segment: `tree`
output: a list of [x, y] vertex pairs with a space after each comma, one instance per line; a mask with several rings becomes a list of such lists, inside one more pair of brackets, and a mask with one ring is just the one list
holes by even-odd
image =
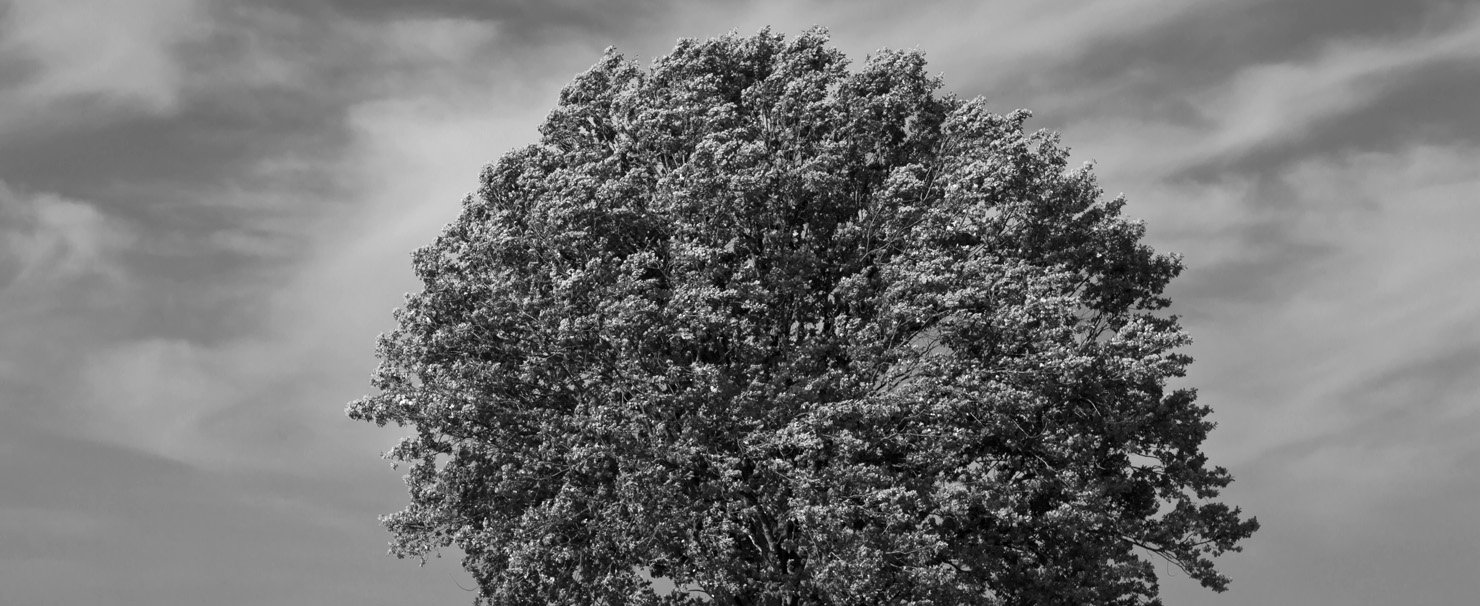
[[[413, 259], [424, 286], [397, 311], [398, 328], [380, 339], [374, 394], [349, 405], [351, 418], [415, 428], [385, 456], [408, 465], [409, 506], [385, 519], [396, 555], [418, 557], [456, 545], [486, 604], [1040, 604], [1159, 604], [1154, 555], [1217, 591], [1228, 583], [1210, 561], [1253, 533], [1258, 523], [1215, 499], [1232, 478], [1199, 450], [1211, 424], [1192, 390], [1167, 387], [1191, 360], [1177, 350], [1189, 342], [1161, 292], [1182, 265], [1142, 243], [1143, 226], [1122, 217], [1123, 199], [1104, 199], [1088, 166], [1070, 170], [1056, 134], [1023, 131], [1027, 113], [991, 114], [981, 101], [946, 96], [919, 53], [880, 51], [855, 73], [819, 29], [789, 40], [772, 33], [683, 42], [645, 71], [611, 51], [564, 89], [536, 144], [513, 151], [485, 170], [459, 217]], [[667, 577], [692, 593], [655, 594], [645, 576]]]

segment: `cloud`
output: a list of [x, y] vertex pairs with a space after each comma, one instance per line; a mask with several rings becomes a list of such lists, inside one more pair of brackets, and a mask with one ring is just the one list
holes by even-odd
[[1467, 61], [1480, 58], [1480, 11], [1472, 11], [1451, 28], [1436, 35], [1416, 35], [1393, 39], [1342, 40], [1331, 44], [1309, 60], [1258, 65], [1241, 71], [1229, 84], [1203, 94], [1195, 102], [1215, 125], [1214, 135], [1191, 157], [1202, 162], [1234, 158], [1268, 147], [1300, 139], [1315, 130], [1370, 103], [1402, 84], [1405, 75], [1438, 63]]
[[139, 240], [132, 226], [112, 220], [95, 205], [46, 192], [34, 193], [13, 189], [0, 182], [0, 385], [4, 386], [0, 409], [9, 422], [0, 425], [0, 443], [55, 422], [60, 396], [74, 385], [81, 351], [111, 334], [96, 319], [120, 316], [120, 303], [130, 298], [134, 289], [122, 258]]
[[177, 340], [152, 339], [110, 346], [90, 353], [82, 364], [81, 385], [69, 425], [98, 440], [188, 462], [211, 464], [221, 445], [220, 436], [207, 435], [201, 428], [205, 420], [231, 406], [252, 400], [268, 377], [264, 365], [272, 357], [262, 350], [252, 355], [242, 348], [216, 349]]
[[32, 63], [33, 73], [4, 101], [34, 109], [44, 109], [48, 104], [98, 98], [104, 105], [153, 113], [166, 112], [176, 108], [182, 76], [175, 52], [178, 45], [200, 34], [196, 19], [199, 7], [194, 0], [146, 0], [124, 3], [96, 0], [54, 2], [47, 0], [16, 0], [9, 3], [1, 49], [7, 54], [23, 56]]
[[[1197, 387], [1219, 425], [1204, 448], [1214, 462], [1231, 468], [1237, 480], [1225, 496], [1262, 520], [1266, 528], [1250, 542], [1247, 553], [1227, 559], [1225, 570], [1236, 579], [1231, 603], [1313, 602], [1394, 601], [1418, 594], [1437, 604], [1460, 600], [1450, 556], [1473, 562], [1476, 530], [1453, 527], [1480, 490], [1470, 471], [1480, 458], [1474, 438], [1480, 427], [1480, 336], [1479, 285], [1469, 278], [1480, 261], [1470, 228], [1480, 220], [1480, 142], [1390, 140], [1384, 148], [1319, 148], [1266, 165], [1258, 172], [1228, 170], [1194, 178], [1163, 173], [1160, 164], [1141, 165], [1130, 150], [1107, 157], [1104, 164], [1129, 162], [1109, 179], [1130, 185], [1130, 213], [1147, 218], [1151, 243], [1160, 250], [1186, 253], [1188, 268], [1169, 293], [1195, 342], [1187, 351], [1196, 359], [1185, 384]], [[1167, 602], [1214, 603], [1189, 583], [1167, 582]], [[1388, 569], [1406, 585], [1374, 584], [1360, 570]]]
[[214, 9], [211, 41], [201, 46], [205, 54], [191, 62], [193, 78], [188, 85], [200, 95], [222, 90], [262, 89], [288, 91], [351, 104], [370, 96], [395, 96], [414, 89], [429, 68], [438, 71], [476, 59], [496, 41], [495, 34], [501, 29], [497, 23], [430, 15], [412, 15], [369, 20], [312, 10], [310, 2], [277, 7], [270, 3], [223, 5]]
[[29, 356], [6, 357], [0, 365], [0, 374], [15, 384], [33, 381], [33, 366], [61, 351], [51, 345], [76, 332], [77, 327], [60, 320], [79, 310], [106, 304], [110, 294], [127, 286], [124, 268], [118, 256], [136, 242], [135, 230], [112, 221], [91, 204], [48, 193], [27, 194], [13, 190], [0, 181], [0, 327], [4, 328], [0, 351], [13, 352], [29, 351]]
[[[1480, 58], [1480, 9], [1457, 14], [1445, 24], [1396, 34], [1333, 39], [1309, 54], [1277, 61], [1238, 66], [1236, 70], [1169, 98], [1136, 99], [1131, 106], [1096, 107], [1095, 102], [1121, 94], [1134, 84], [1101, 83], [1088, 94], [1088, 102], [1068, 104], [1078, 115], [1065, 128], [1079, 143], [1075, 146], [1087, 157], [1105, 159], [1112, 175], [1137, 185], [1167, 178], [1225, 178], [1231, 174], [1281, 170], [1284, 163], [1299, 161], [1304, 154], [1341, 153], [1365, 145], [1401, 146], [1414, 143], [1413, 137], [1434, 134], [1415, 129], [1407, 133], [1383, 132], [1381, 138], [1365, 141], [1333, 138], [1333, 133], [1370, 131], [1369, 125], [1352, 122], [1359, 118], [1388, 124], [1417, 109], [1411, 105], [1383, 106], [1385, 115], [1362, 114], [1392, 97], [1414, 102], [1403, 94], [1415, 87], [1439, 83], [1453, 74], [1446, 72]], [[1164, 107], [1169, 105], [1176, 111], [1150, 115], [1136, 111], [1135, 106]], [[1083, 87], [1073, 87], [1074, 95], [1084, 95]], [[1448, 128], [1464, 127], [1451, 121]]]
[[26, 195], [16, 192], [0, 181], [0, 250], [5, 251], [0, 278], [4, 295], [13, 300], [22, 291], [46, 291], [68, 282], [90, 276], [117, 279], [120, 273], [112, 255], [132, 242], [132, 233], [111, 223], [93, 205], [48, 193]]
[[[672, 13], [672, 3], [649, 0], [616, 0], [595, 4], [581, 0], [446, 0], [438, 2], [407, 2], [380, 0], [269, 0], [261, 3], [326, 20], [350, 20], [372, 23], [401, 20], [440, 19], [498, 25], [523, 45], [534, 44], [542, 40], [626, 33], [646, 27]], [[687, 7], [702, 6], [707, 3], [685, 3]]]
[[[224, 301], [197, 293], [176, 292], [200, 303], [228, 303], [230, 308], [198, 308], [190, 313], [222, 318], [241, 309], [255, 309], [251, 329], [208, 338], [209, 332], [154, 331], [95, 345], [82, 362], [73, 406], [62, 423], [70, 433], [213, 470], [264, 469], [297, 473], [372, 458], [395, 440], [381, 431], [343, 419], [343, 406], [367, 390], [375, 333], [390, 328], [392, 306], [417, 285], [410, 272], [409, 251], [426, 243], [458, 212], [460, 199], [476, 187], [479, 168], [510, 147], [532, 141], [543, 110], [510, 105], [524, 90], [497, 88], [498, 71], [465, 77], [486, 67], [473, 60], [488, 48], [490, 29], [429, 19], [381, 24], [383, 39], [408, 49], [403, 56], [428, 67], [412, 74], [396, 96], [373, 96], [344, 108], [347, 137], [337, 156], [304, 168], [342, 187], [312, 194], [323, 206], [311, 212], [298, 210], [299, 223], [281, 228], [309, 245], [282, 259], [270, 277], [241, 275], [265, 269], [275, 230], [252, 233], [238, 230], [209, 232], [210, 247], [240, 250], [257, 260], [225, 276], [243, 297]], [[276, 196], [295, 197], [292, 185], [283, 191], [243, 189], [229, 191], [228, 207], [277, 206]], [[138, 243], [139, 254], [162, 255], [204, 250], [198, 238], [177, 237]], [[196, 280], [197, 288], [210, 289], [222, 276]], [[553, 100], [559, 84], [552, 80], [543, 96]]]
[[[1416, 146], [1396, 152], [1371, 152], [1308, 160], [1288, 168], [1281, 177], [1290, 197], [1282, 214], [1287, 251], [1270, 265], [1284, 277], [1252, 276], [1253, 280], [1279, 284], [1276, 299], [1229, 296], [1249, 268], [1236, 265], [1198, 269], [1206, 279], [1173, 295], [1180, 302], [1189, 302], [1198, 312], [1191, 320], [1199, 363], [1193, 370], [1223, 427], [1211, 439], [1232, 465], [1255, 465], [1261, 482], [1313, 500], [1287, 503], [1303, 516], [1327, 516], [1332, 503], [1343, 503], [1343, 514], [1369, 520], [1382, 503], [1445, 485], [1477, 454], [1470, 438], [1480, 421], [1480, 402], [1472, 396], [1480, 385], [1480, 314], [1471, 303], [1480, 295], [1480, 287], [1465, 278], [1480, 261], [1467, 226], [1480, 224], [1480, 147]], [[1300, 253], [1301, 246], [1323, 250], [1317, 257]]]
[[[1475, 526], [1453, 527], [1480, 490], [1472, 470], [1480, 456], [1474, 437], [1480, 428], [1480, 324], [1480, 285], [1470, 278], [1480, 259], [1470, 228], [1480, 220], [1480, 145], [1409, 143], [1390, 150], [1330, 152], [1271, 167], [1266, 175], [1224, 173], [1220, 178], [1168, 180], [1135, 198], [1131, 208], [1152, 214], [1150, 226], [1159, 248], [1188, 251], [1189, 270], [1170, 293], [1196, 342], [1188, 351], [1196, 358], [1187, 383], [1198, 387], [1219, 426], [1205, 447], [1214, 461], [1232, 468], [1238, 480], [1226, 496], [1265, 522], [1247, 554], [1228, 560], [1238, 600], [1253, 603], [1297, 601], [1296, 591], [1311, 592], [1306, 601], [1397, 600], [1420, 594], [1438, 604], [1459, 599], [1451, 557], [1474, 561]], [[1372, 585], [1359, 570], [1388, 569], [1407, 586]], [[1167, 601], [1208, 599], [1172, 584]], [[1335, 593], [1314, 591], [1315, 585], [1343, 588]]]

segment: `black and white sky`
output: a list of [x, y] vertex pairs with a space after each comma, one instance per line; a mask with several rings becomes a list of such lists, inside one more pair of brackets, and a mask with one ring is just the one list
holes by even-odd
[[1224, 0], [778, 1], [8, 0], [0, 11], [0, 603], [152, 605], [466, 604], [472, 600], [454, 554], [423, 567], [388, 557], [376, 517], [405, 503], [400, 475], [377, 457], [399, 434], [344, 418], [344, 404], [367, 391], [375, 335], [389, 328], [402, 293], [416, 289], [408, 255], [453, 218], [483, 164], [531, 141], [561, 87], [612, 45], [644, 65], [679, 39], [771, 28], [788, 36], [821, 24], [857, 63], [877, 48], [920, 48], [954, 93], [985, 98], [1000, 111], [1033, 109], [1032, 126], [1060, 130], [1076, 161], [1093, 161], [1108, 194], [1125, 193], [1157, 249], [1184, 254], [1188, 269], [1169, 292], [1195, 341], [1191, 376], [1219, 425], [1206, 450], [1239, 479], [1225, 496], [1260, 518], [1265, 529], [1222, 565], [1235, 579], [1230, 593], [1212, 595], [1168, 571], [1164, 589], [1170, 605], [1363, 604], [1458, 605], [1480, 594], [1480, 246], [1480, 30], [1480, 3], [1436, 0]]

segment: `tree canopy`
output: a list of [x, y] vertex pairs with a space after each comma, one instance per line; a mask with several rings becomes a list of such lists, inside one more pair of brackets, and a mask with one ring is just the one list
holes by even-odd
[[[380, 338], [373, 394], [349, 405], [350, 417], [414, 429], [385, 456], [408, 465], [409, 506], [385, 518], [397, 555], [419, 557], [455, 545], [485, 604], [965, 604], [1156, 604], [1158, 557], [1215, 591], [1228, 584], [1211, 561], [1254, 533], [1258, 523], [1216, 499], [1232, 478], [1200, 450], [1211, 425], [1193, 390], [1167, 386], [1191, 361], [1178, 350], [1189, 342], [1162, 293], [1182, 264], [1143, 243], [1143, 225], [1122, 217], [1123, 199], [1105, 199], [1089, 167], [1072, 168], [1055, 133], [1024, 131], [1025, 111], [993, 114], [982, 101], [946, 95], [918, 52], [880, 51], [857, 70], [817, 29], [791, 39], [771, 33], [685, 41], [645, 70], [610, 51], [562, 91], [535, 144], [510, 152], [481, 173], [481, 185], [434, 243], [414, 252], [414, 268], [425, 286], [396, 311], [397, 328]], [[663, 577], [690, 591], [654, 592], [649, 577]]]

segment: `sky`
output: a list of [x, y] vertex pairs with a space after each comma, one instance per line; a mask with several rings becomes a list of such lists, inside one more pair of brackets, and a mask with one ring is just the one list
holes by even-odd
[[918, 48], [951, 92], [984, 99], [999, 111], [1032, 109], [1031, 127], [1059, 130], [1077, 162], [1093, 162], [1107, 194], [1124, 193], [1157, 250], [1183, 254], [1187, 269], [1168, 291], [1194, 340], [1189, 377], [1218, 422], [1205, 451], [1237, 478], [1224, 497], [1259, 518], [1265, 528], [1220, 564], [1234, 580], [1227, 594], [1211, 594], [1162, 566], [1168, 605], [1372, 604], [1457, 605], [1480, 593], [1480, 252], [1480, 219], [1480, 3], [1436, 0], [1033, 0], [911, 2], [411, 0], [12, 0], [0, 3], [0, 604], [162, 605], [468, 604], [474, 597], [453, 553], [422, 566], [385, 555], [388, 536], [375, 519], [407, 501], [399, 473], [378, 457], [401, 432], [345, 419], [344, 405], [367, 392], [376, 335], [392, 326], [391, 310], [417, 286], [408, 256], [454, 218], [483, 165], [534, 140], [561, 87], [613, 46], [644, 66], [683, 38], [824, 27], [857, 64], [878, 48]]

